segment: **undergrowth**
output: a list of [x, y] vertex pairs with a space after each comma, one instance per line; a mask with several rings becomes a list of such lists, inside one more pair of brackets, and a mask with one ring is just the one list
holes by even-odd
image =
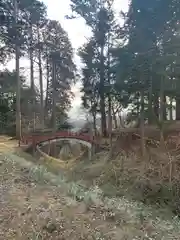
[[75, 201], [82, 201], [88, 206], [94, 205], [97, 207], [103, 206], [109, 211], [111, 211], [111, 217], [117, 215], [115, 214], [120, 214], [121, 225], [123, 223], [126, 228], [133, 229], [133, 238], [130, 231], [126, 230], [125, 236], [128, 238], [121, 238], [124, 239], [145, 239], [149, 240], [154, 239], [179, 239], [180, 225], [179, 219], [175, 215], [174, 217], [170, 215], [165, 218], [163, 214], [160, 210], [157, 213], [152, 207], [148, 207], [142, 203], [135, 201], [131, 201], [124, 197], [109, 197], [105, 196], [102, 190], [97, 185], [92, 187], [88, 189], [83, 186], [81, 182], [69, 182], [63, 175], [56, 176], [49, 172], [48, 172], [46, 168], [41, 166], [36, 166], [29, 162], [27, 162], [21, 158], [16, 156], [12, 154], [6, 154], [6, 161], [8, 161], [15, 165], [17, 164], [24, 165], [25, 168], [29, 169], [28, 174], [28, 178], [33, 179], [39, 184], [49, 183], [55, 185], [63, 191], [68, 195]]
[[175, 214], [180, 215], [180, 189], [179, 185], [180, 181], [180, 165], [178, 160], [174, 157], [170, 157], [170, 155], [164, 152], [158, 151], [158, 154], [155, 156], [154, 152], [148, 155], [148, 159], [143, 159], [134, 154], [133, 153], [130, 157], [122, 156], [105, 166], [101, 173], [98, 183], [100, 186], [111, 183], [112, 185], [116, 186], [116, 189], [124, 195], [128, 195], [137, 200], [139, 200], [145, 203], [155, 204], [159, 206], [167, 205]]
[[180, 216], [180, 177], [180, 164], [178, 156], [178, 150], [172, 152], [166, 149], [156, 148], [149, 148], [145, 158], [141, 157], [134, 152], [128, 154], [128, 155], [121, 153], [114, 159], [110, 161], [104, 161], [105, 155], [104, 154], [96, 155], [93, 161], [88, 163], [78, 162], [70, 172], [66, 175], [72, 180], [77, 179], [75, 180], [81, 179], [85, 181], [89, 187], [89, 183], [99, 186], [103, 191], [105, 196], [114, 197], [114, 196], [118, 197], [125, 196], [130, 199], [140, 201], [145, 204], [154, 205], [158, 208], [158, 207], [169, 209], [174, 214]]
[[[154, 205], [158, 207], [164, 207], [169, 209], [174, 214], [180, 216], [180, 189], [179, 185], [180, 181], [180, 166], [178, 158], [170, 152], [160, 150], [162, 149], [149, 148], [148, 151], [147, 158], [143, 159], [134, 153], [128, 155], [124, 154], [119, 155], [113, 160], [105, 162], [106, 154], [97, 154], [92, 162], [84, 161], [79, 161], [70, 169], [66, 169], [66, 177], [72, 180], [80, 180], [86, 182], [86, 186], [96, 185], [103, 189], [104, 195], [109, 197], [120, 196], [125, 196], [133, 200], [138, 200], [145, 204]], [[57, 175], [60, 171], [62, 176], [65, 169], [62, 170], [60, 166], [49, 164], [45, 161], [39, 161], [49, 170]], [[22, 157], [27, 157], [23, 155]]]

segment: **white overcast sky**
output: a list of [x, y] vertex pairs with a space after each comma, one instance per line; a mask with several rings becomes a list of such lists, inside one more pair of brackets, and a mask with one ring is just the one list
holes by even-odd
[[[70, 8], [70, 0], [41, 0], [46, 4], [47, 8], [48, 16], [51, 19], [58, 20], [61, 24], [63, 28], [67, 31], [73, 47], [75, 51], [86, 42], [86, 38], [90, 33], [90, 31], [86, 25], [83, 19], [78, 18], [78, 19], [69, 20], [65, 19], [65, 16], [71, 13]], [[73, 87], [73, 91], [75, 95], [75, 99], [73, 101], [72, 106], [73, 106], [70, 112], [70, 116], [73, 118], [77, 118], [78, 114], [81, 103], [81, 98], [79, 88], [80, 90], [80, 84], [78, 83], [77, 85]], [[128, 4], [129, 0], [115, 0], [115, 8], [118, 14], [118, 12], [122, 11], [120, 10], [127, 11], [128, 7]], [[28, 75], [29, 69], [29, 63], [26, 59], [22, 59], [20, 65], [21, 63], [21, 67], [25, 67], [26, 71], [27, 76]], [[13, 69], [15, 65], [13, 60], [8, 65], [9, 68]], [[77, 56], [75, 56], [75, 60], [77, 65], [80, 65], [80, 61]], [[37, 79], [37, 83], [38, 85], [38, 81]]]

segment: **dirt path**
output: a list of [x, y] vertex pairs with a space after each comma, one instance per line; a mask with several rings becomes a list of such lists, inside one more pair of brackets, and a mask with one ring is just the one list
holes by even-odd
[[79, 203], [60, 192], [57, 187], [46, 184], [37, 184], [35, 180], [30, 179], [28, 170], [23, 168], [18, 168], [13, 165], [2, 160], [0, 170], [1, 185], [0, 186], [0, 206], [1, 210], [0, 215], [0, 239], [19, 239], [17, 240], [26, 239], [117, 239], [114, 233], [113, 235], [115, 225], [104, 220], [102, 215], [98, 213], [96, 209], [88, 209], [86, 205], [81, 202]]
[[[40, 167], [35, 166], [24, 159], [16, 157], [11, 154], [13, 147], [6, 143], [0, 145], [2, 154], [0, 156], [0, 226], [0, 240], [24, 240], [28, 239], [37, 240], [46, 240], [50, 239], [67, 240], [104, 240], [108, 239], [115, 240], [150, 240], [157, 239], [172, 240], [180, 239], [180, 222], [176, 219], [166, 219], [166, 216], [156, 215], [148, 209], [141, 207], [132, 202], [128, 202], [126, 199], [109, 199], [109, 201], [102, 201], [97, 198], [94, 192], [89, 191], [85, 193], [83, 198], [80, 197], [79, 190], [76, 183], [70, 184], [62, 181], [60, 177], [56, 179], [58, 184], [52, 183], [53, 176]], [[51, 179], [47, 180], [46, 174]]]
[[12, 140], [10, 137], [6, 136], [0, 136], [0, 152], [9, 152], [7, 151], [13, 152], [16, 147], [17, 149], [18, 145], [18, 141], [16, 140]]

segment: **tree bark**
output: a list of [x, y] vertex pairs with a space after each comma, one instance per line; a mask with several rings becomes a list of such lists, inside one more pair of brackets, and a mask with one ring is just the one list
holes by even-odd
[[142, 156], [144, 157], [146, 153], [145, 144], [145, 135], [144, 120], [144, 90], [142, 89], [140, 93], [140, 101], [141, 107], [140, 120], [140, 124], [141, 140], [141, 148]]
[[52, 85], [53, 89], [52, 104], [52, 121], [53, 133], [56, 133], [56, 65], [53, 59], [52, 66]]
[[108, 131], [110, 139], [111, 139], [112, 131], [112, 108], [111, 93], [111, 85], [110, 70], [110, 60], [109, 45], [110, 44], [108, 41], [108, 65], [107, 63], [108, 67], [107, 65], [108, 71], [108, 80], [107, 78], [109, 86], [108, 101]]
[[163, 100], [163, 120], [167, 120], [166, 106], [166, 96], [164, 93]]
[[109, 92], [108, 101], [108, 130], [109, 138], [110, 146], [109, 157], [111, 160], [112, 154], [112, 120], [111, 105], [111, 97]]
[[154, 112], [155, 116], [159, 119], [159, 97], [157, 93], [154, 95], [154, 105], [153, 103]]
[[[56, 64], [54, 60], [52, 60], [52, 86], [53, 90], [52, 101], [52, 131], [55, 136], [56, 130]], [[53, 143], [53, 153], [55, 157], [56, 155], [56, 143]]]
[[21, 95], [20, 97], [21, 91], [21, 83], [19, 70], [20, 68], [19, 62], [20, 56], [19, 38], [18, 29], [18, 22], [17, 24], [18, 16], [18, 7], [17, 0], [14, 0], [14, 10], [15, 28], [16, 29], [15, 36], [15, 62], [16, 68], [15, 66], [16, 72], [16, 79], [17, 83], [16, 87], [16, 137], [20, 142], [21, 136], [21, 102], [20, 103]]
[[124, 128], [125, 127], [124, 124], [125, 124], [123, 120], [120, 112], [118, 113], [119, 121], [119, 126], [120, 128]]
[[[30, 60], [30, 79], [31, 89], [34, 91], [34, 68], [33, 53], [33, 39], [32, 24], [30, 27], [30, 47], [29, 52], [30, 56], [29, 54]], [[33, 95], [34, 93], [33, 91]]]
[[50, 85], [49, 80], [49, 61], [47, 56], [46, 63], [46, 82], [47, 80], [46, 85], [47, 83], [46, 88], [46, 93], [45, 106], [45, 110], [47, 118], [48, 116], [48, 109], [49, 111], [48, 107], [49, 103], [48, 104], [49, 99], [49, 95], [50, 89], [49, 90]]
[[43, 93], [43, 81], [42, 66], [42, 62], [41, 49], [40, 40], [40, 36], [39, 27], [38, 29], [38, 41], [39, 45], [38, 54], [38, 60], [39, 72], [39, 76], [40, 92], [40, 121], [43, 128], [44, 128], [44, 108]]
[[162, 76], [161, 80], [160, 93], [160, 141], [162, 145], [163, 143], [163, 138], [164, 140], [163, 133], [163, 129], [164, 113], [164, 80]]
[[[33, 120], [34, 123], [35, 121], [34, 117], [35, 115], [35, 99], [36, 101], [35, 96], [36, 98], [35, 94], [34, 77], [34, 67], [33, 50], [33, 32], [32, 25], [30, 22], [30, 47], [29, 51], [30, 65], [30, 76], [31, 92], [32, 96], [31, 97], [32, 101], [31, 99], [31, 105], [32, 103], [31, 107], [32, 107], [31, 111], [32, 111], [30, 115]], [[33, 131], [35, 131], [35, 127], [33, 123]]]
[[95, 136], [97, 136], [97, 132], [96, 123], [96, 112], [94, 112], [92, 113], [93, 119], [93, 127]]
[[47, 80], [46, 85], [47, 83], [46, 88], [46, 102], [45, 106], [46, 108], [48, 104], [48, 100], [49, 88], [49, 61], [47, 57], [46, 62], [46, 82]]
[[152, 107], [153, 103], [152, 94], [152, 82], [151, 80], [148, 96], [148, 123], [151, 124], [153, 123], [153, 111]]
[[170, 119], [172, 122], [173, 118], [173, 99], [174, 98], [170, 97], [170, 106], [169, 113]]
[[108, 39], [108, 65], [107, 63], [108, 71], [108, 75], [107, 73], [108, 77], [109, 88], [108, 99], [108, 131], [110, 146], [109, 157], [110, 161], [112, 157], [112, 109], [111, 92], [111, 84], [110, 67], [110, 51], [109, 53], [110, 45], [110, 34], [109, 32]]
[[119, 128], [118, 127], [117, 119], [113, 106], [112, 107], [112, 112], [114, 124], [115, 129]]
[[100, 104], [101, 120], [101, 124], [102, 134], [105, 138], [107, 135], [107, 131], [106, 120], [105, 103], [104, 86], [104, 46], [101, 46], [101, 51], [100, 68], [100, 90], [99, 88], [100, 92]]

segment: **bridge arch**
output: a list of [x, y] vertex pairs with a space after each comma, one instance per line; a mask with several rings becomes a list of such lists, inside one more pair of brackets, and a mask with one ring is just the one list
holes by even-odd
[[75, 141], [83, 144], [90, 148], [91, 148], [93, 144], [97, 144], [97, 141], [89, 135], [87, 134], [82, 134], [66, 131], [62, 132], [56, 132], [55, 134], [49, 133], [51, 134], [35, 134], [22, 136], [20, 143], [21, 144], [22, 142], [22, 144], [30, 146], [31, 145], [35, 147], [41, 144], [43, 144], [45, 145], [51, 141], [52, 142], [54, 142], [64, 140]]
[[87, 141], [82, 139], [76, 138], [75, 136], [73, 137], [57, 137], [53, 139], [49, 139], [38, 143], [37, 146], [41, 147], [42, 146], [43, 146], [56, 142], [64, 141], [65, 140], [74, 142], [79, 143], [83, 145], [88, 147], [90, 150], [92, 147], [92, 142]]

